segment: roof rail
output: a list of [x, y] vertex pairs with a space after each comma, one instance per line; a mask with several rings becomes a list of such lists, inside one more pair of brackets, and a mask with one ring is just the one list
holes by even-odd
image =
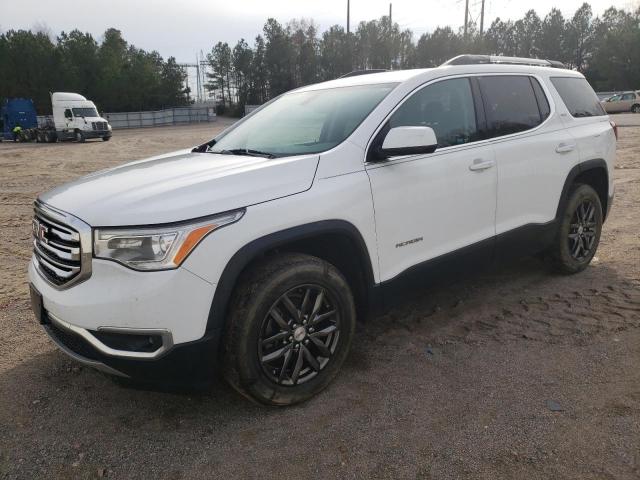
[[513, 57], [490, 55], [464, 54], [455, 57], [442, 64], [441, 66], [452, 65], [490, 64], [507, 64], [520, 65], [541, 66], [559, 68], [568, 68], [561, 62], [552, 60], [517, 57]]
[[369, 69], [365, 70], [358, 70], [347, 73], [337, 78], [344, 78], [357, 76], [376, 73], [385, 72], [389, 70], [383, 69]]

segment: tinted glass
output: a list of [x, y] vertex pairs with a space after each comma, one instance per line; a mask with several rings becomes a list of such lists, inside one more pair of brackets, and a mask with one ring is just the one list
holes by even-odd
[[487, 76], [478, 78], [484, 102], [489, 134], [493, 137], [520, 132], [533, 128], [540, 124], [542, 120], [532, 85], [528, 76]]
[[635, 99], [635, 94], [625, 94], [624, 96], [623, 94], [622, 100], [631, 100]]
[[393, 88], [396, 84], [376, 84], [300, 92], [293, 92], [282, 96], [256, 113], [217, 141], [210, 151], [214, 153], [236, 150], [255, 150], [279, 156], [283, 156], [324, 152], [343, 142]]
[[546, 119], [550, 113], [550, 107], [546, 96], [538, 80], [530, 76], [530, 81], [531, 81], [538, 104], [540, 113], [542, 120]]
[[585, 78], [556, 77], [550, 79], [565, 104], [567, 108], [573, 117], [584, 117], [605, 115], [605, 112], [600, 103], [597, 96]]
[[424, 88], [417, 92], [401, 105], [392, 116], [389, 122], [391, 128], [402, 126], [430, 126], [435, 132], [439, 147], [443, 147], [467, 143], [477, 139], [477, 133], [475, 112], [471, 90], [468, 79], [453, 79], [435, 83]]
[[89, 107], [83, 107], [81, 108], [73, 108], [73, 115], [77, 117], [98, 117], [98, 113], [97, 113], [96, 109]]

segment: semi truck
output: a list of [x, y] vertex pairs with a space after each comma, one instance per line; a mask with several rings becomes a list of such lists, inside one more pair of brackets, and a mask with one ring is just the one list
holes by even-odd
[[74, 141], [83, 142], [88, 139], [99, 138], [106, 142], [112, 137], [112, 129], [107, 120], [100, 116], [94, 103], [83, 96], [75, 93], [63, 92], [53, 92], [51, 96], [53, 116], [47, 117], [39, 126], [35, 107], [32, 100], [22, 98], [6, 99], [0, 109], [0, 140], [29, 141], [45, 142], [52, 143], [58, 141]]

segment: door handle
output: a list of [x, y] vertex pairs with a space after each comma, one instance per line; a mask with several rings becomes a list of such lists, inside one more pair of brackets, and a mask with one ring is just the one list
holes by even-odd
[[566, 143], [562, 142], [564, 143], [561, 143], [557, 146], [555, 151], [558, 153], [565, 153], [570, 152], [574, 150], [576, 146], [575, 144]]
[[486, 161], [480, 158], [478, 158], [473, 160], [473, 164], [469, 165], [469, 170], [474, 171], [481, 171], [490, 168], [492, 168], [495, 164], [494, 160], [486, 160]]

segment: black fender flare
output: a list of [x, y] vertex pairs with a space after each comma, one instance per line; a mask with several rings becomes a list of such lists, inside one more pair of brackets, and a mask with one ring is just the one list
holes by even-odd
[[[558, 205], [555, 220], [559, 221], [565, 206], [568, 200], [570, 189], [577, 177], [581, 174], [590, 170], [604, 169], [605, 180], [607, 189], [606, 196], [609, 203], [609, 177], [607, 165], [604, 159], [592, 159], [577, 164], [570, 170], [565, 180]], [[606, 215], [607, 209], [607, 205], [603, 205], [603, 214]]]
[[342, 220], [325, 220], [305, 224], [269, 234], [254, 240], [240, 248], [227, 263], [217, 284], [208, 317], [206, 331], [210, 332], [224, 328], [228, 304], [241, 272], [254, 260], [266, 252], [295, 241], [308, 239], [325, 234], [335, 234], [344, 235], [353, 241], [360, 254], [364, 269], [363, 273], [368, 287], [372, 288], [375, 283], [371, 258], [369, 251], [360, 232], [352, 223]]

